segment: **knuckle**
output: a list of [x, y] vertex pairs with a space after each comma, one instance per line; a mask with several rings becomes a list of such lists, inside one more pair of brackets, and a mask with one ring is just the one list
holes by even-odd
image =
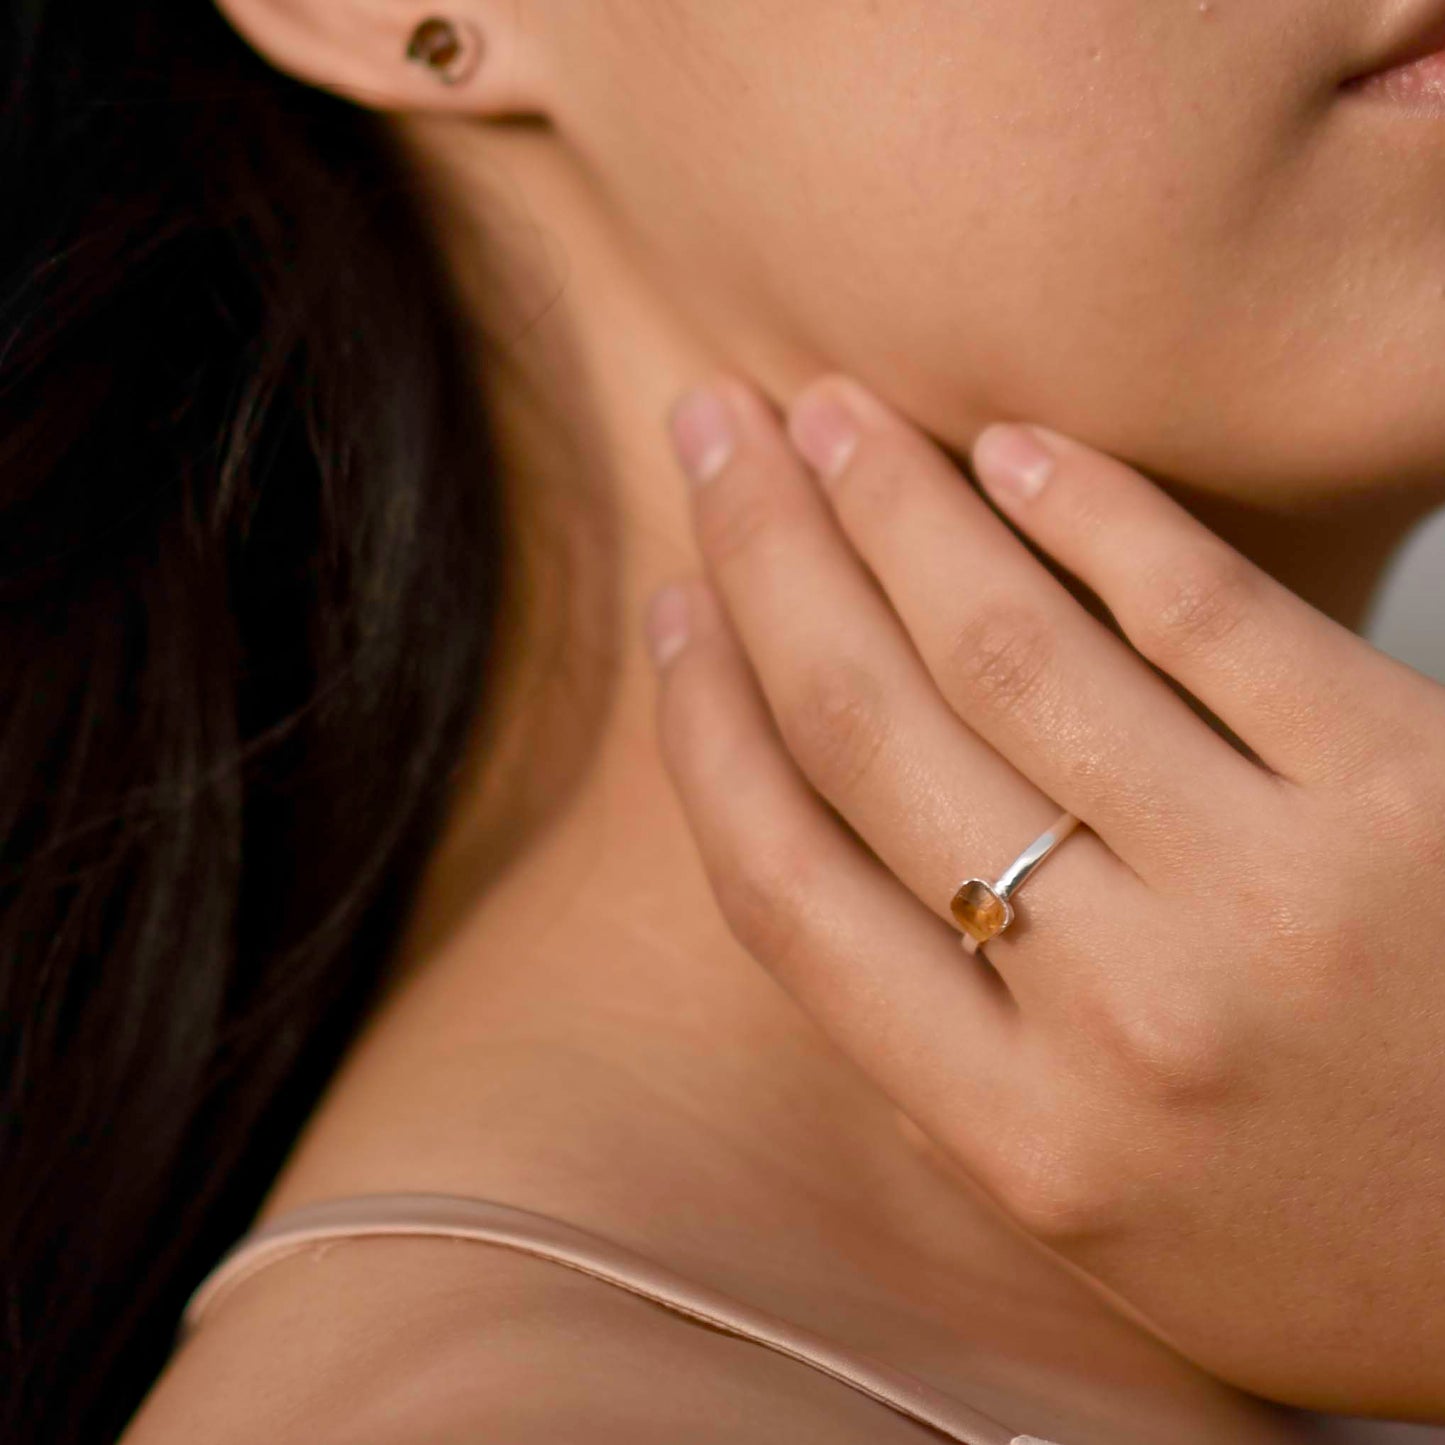
[[851, 530], [867, 527], [870, 521], [895, 515], [901, 504], [912, 475], [905, 459], [876, 436], [865, 439], [848, 465], [830, 484], [833, 505]]
[[1107, 1043], [1115, 1070], [1122, 1073], [1129, 1091], [1167, 1105], [1199, 1105], [1216, 1100], [1230, 1089], [1237, 1076], [1231, 1033], [1219, 1010], [1196, 993], [1176, 990], [1168, 996], [1148, 997], [1138, 994], [1128, 998], [1126, 1007], [1114, 1006], [1106, 1023]]
[[717, 563], [724, 564], [741, 555], [755, 550], [775, 529], [781, 519], [782, 507], [774, 489], [749, 484], [748, 480], [738, 477], [708, 493], [698, 505], [696, 523], [699, 545], [704, 554]]
[[1330, 708], [1317, 706], [1312, 699], [1299, 699], [1289, 717], [1302, 737], [1328, 759], [1328, 781], [1338, 792], [1357, 798], [1364, 809], [1372, 808], [1374, 797], [1384, 797], [1393, 790], [1394, 782], [1384, 775], [1392, 758], [1419, 756], [1418, 742], [1397, 717], [1384, 710], [1372, 711], [1368, 718], [1347, 718], [1343, 723], [1331, 715]]
[[1445, 788], [1435, 767], [1423, 768], [1396, 755], [1384, 764], [1373, 768], [1367, 776], [1355, 780], [1350, 799], [1352, 816], [1363, 826], [1370, 841], [1401, 856], [1438, 867], [1445, 866]]
[[995, 602], [980, 607], [957, 628], [948, 646], [949, 683], [1003, 715], [1025, 712], [1043, 696], [1054, 668], [1057, 643], [1053, 630], [1035, 610], [1015, 603]]
[[1227, 548], [1196, 549], [1172, 558], [1145, 578], [1132, 632], [1142, 652], [1151, 657], [1180, 657], [1213, 649], [1226, 640], [1249, 615], [1257, 583], [1253, 568], [1247, 561]]
[[790, 833], [780, 833], [763, 843], [751, 838], [722, 858], [713, 858], [709, 869], [715, 900], [731, 933], [752, 957], [771, 966], [785, 965], [801, 946], [809, 914], [808, 901], [816, 887], [816, 849], [806, 847], [806, 841]]
[[1284, 977], [1310, 989], [1314, 998], [1339, 998], [1341, 989], [1388, 972], [1395, 962], [1388, 940], [1400, 937], [1405, 919], [1432, 929], [1439, 908], [1440, 880], [1445, 877], [1445, 803], [1438, 780], [1421, 776], [1417, 767], [1398, 760], [1349, 792], [1317, 801], [1318, 812], [1312, 815], [1313, 836], [1329, 844], [1300, 851], [1302, 861], [1294, 864], [1291, 876], [1310, 884], [1284, 888], [1269, 921], [1271, 939]]
[[1081, 544], [1086, 552], [1094, 552], [1102, 539], [1108, 538], [1117, 531], [1120, 509], [1119, 498], [1113, 488], [1104, 488], [1094, 485], [1069, 468], [1063, 468], [1057, 480], [1068, 479], [1070, 484], [1056, 488], [1052, 484], [1044, 494], [1060, 512], [1059, 520], [1074, 541]]
[[887, 743], [890, 727], [881, 687], [874, 676], [851, 661], [815, 666], [805, 672], [794, 694], [780, 710], [779, 726], [788, 748], [815, 786], [826, 796], [837, 797], [853, 791], [870, 772]]
[[[1360, 861], [1355, 848], [1339, 849], [1340, 833], [1327, 806], [1312, 799], [1288, 810], [1237, 858], [1222, 881], [1230, 900], [1224, 925], [1234, 936], [1256, 940], [1249, 953], [1262, 960], [1267, 953], [1270, 989], [1252, 996], [1261, 1016], [1305, 1016], [1337, 990], [1343, 959], [1359, 957], [1355, 944], [1373, 931], [1374, 922], [1355, 873]], [[1201, 899], [1196, 905], [1193, 927], [1200, 937], [1208, 929], [1220, 930], [1219, 907]], [[1248, 1013], [1238, 1020], [1239, 1028], [1248, 1025]]]
[[1336, 1006], [1359, 981], [1377, 974], [1381, 953], [1378, 933], [1380, 901], [1363, 899], [1355, 909], [1346, 901], [1361, 894], [1357, 883], [1342, 877], [1336, 885], [1326, 884], [1327, 898], [1280, 896], [1260, 918], [1271, 945], [1270, 961], [1273, 984], [1268, 1006], [1296, 1020]]
[[1118, 1212], [1117, 1190], [1109, 1183], [1109, 1174], [1100, 1159], [1090, 1157], [1078, 1139], [1067, 1140], [1062, 1128], [1050, 1133], [1037, 1129], [1016, 1131], [1006, 1152], [994, 1160], [987, 1183], [1006, 1211], [1031, 1235], [1054, 1244], [1076, 1242], [1105, 1233], [1114, 1225]]
[[1121, 743], [1117, 752], [1112, 752], [1100, 742], [1066, 751], [1058, 763], [1061, 774], [1069, 780], [1071, 792], [1081, 796], [1122, 795], [1125, 781], [1120, 776], [1121, 770], [1120, 757], [1125, 755], [1125, 745]]
[[657, 727], [660, 750], [670, 766], [690, 774], [726, 776], [743, 763], [737, 755], [743, 746], [728, 727], [721, 726], [712, 688], [705, 684], [706, 667], [697, 667], [698, 655], [691, 649], [687, 649], [662, 675], [657, 696]]

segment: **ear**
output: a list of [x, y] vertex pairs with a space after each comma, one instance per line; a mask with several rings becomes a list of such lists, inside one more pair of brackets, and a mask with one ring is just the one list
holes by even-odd
[[490, 117], [545, 114], [547, 108], [536, 65], [535, 36], [517, 22], [517, 6], [501, 0], [218, 0], [219, 8], [237, 30], [268, 62], [290, 75], [368, 107], [388, 111], [441, 111]]

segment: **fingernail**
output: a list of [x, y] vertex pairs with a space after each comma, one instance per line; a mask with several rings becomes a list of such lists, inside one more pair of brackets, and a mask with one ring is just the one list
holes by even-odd
[[789, 412], [787, 430], [795, 447], [823, 478], [831, 480], [841, 473], [856, 450], [860, 436], [860, 428], [852, 411], [832, 391], [808, 392], [795, 402]]
[[996, 423], [985, 428], [975, 442], [973, 450], [973, 465], [979, 480], [989, 491], [1006, 499], [1028, 501], [1040, 494], [1053, 473], [1056, 457], [1033, 429], [1024, 424]]
[[689, 624], [687, 598], [684, 589], [676, 584], [668, 584], [653, 594], [647, 606], [645, 620], [645, 631], [649, 654], [655, 666], [661, 669], [679, 653], [688, 640]]
[[670, 427], [675, 448], [685, 471], [696, 485], [712, 480], [726, 465], [735, 450], [735, 428], [730, 410], [718, 394], [704, 387], [697, 387], [684, 394], [673, 407], [670, 416]]

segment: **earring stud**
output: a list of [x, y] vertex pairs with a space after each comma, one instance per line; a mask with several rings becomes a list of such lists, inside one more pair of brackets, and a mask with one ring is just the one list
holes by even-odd
[[456, 84], [468, 78], [475, 68], [481, 54], [481, 40], [469, 27], [441, 17], [430, 17], [421, 21], [412, 32], [406, 48], [406, 58], [433, 71], [444, 84]]

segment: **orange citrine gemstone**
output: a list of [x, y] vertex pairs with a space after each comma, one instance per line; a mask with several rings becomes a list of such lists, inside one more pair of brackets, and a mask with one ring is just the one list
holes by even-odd
[[954, 918], [962, 930], [979, 943], [987, 942], [999, 933], [1009, 920], [1006, 905], [986, 882], [973, 878], [962, 884], [952, 899], [951, 908]]

